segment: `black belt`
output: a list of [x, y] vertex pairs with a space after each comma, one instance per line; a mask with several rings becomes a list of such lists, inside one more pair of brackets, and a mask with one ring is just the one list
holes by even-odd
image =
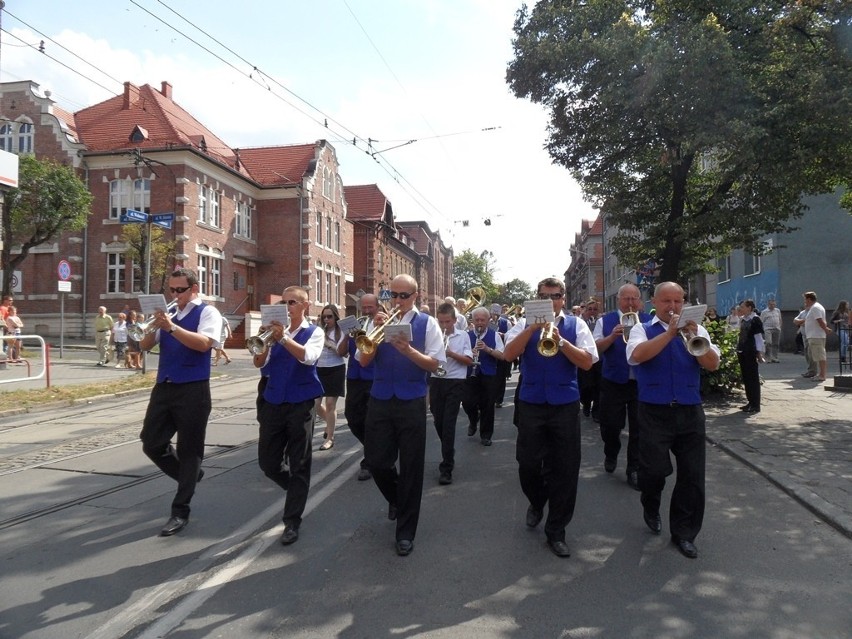
[[97, 330], [97, 332], [107, 332], [111, 329], [104, 329], [102, 330]]

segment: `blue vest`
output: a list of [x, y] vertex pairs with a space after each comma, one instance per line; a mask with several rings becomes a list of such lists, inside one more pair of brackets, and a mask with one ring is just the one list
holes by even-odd
[[[395, 396], [399, 399], [406, 400], [425, 397], [427, 390], [427, 372], [414, 364], [400, 353], [391, 344], [380, 343], [374, 361], [376, 365], [374, 369], [374, 382], [371, 389], [371, 397], [381, 400], [386, 400]], [[417, 313], [411, 322], [412, 338], [412, 346], [420, 352], [425, 352], [426, 330], [429, 316], [423, 313]]]
[[[629, 381], [630, 366], [627, 362], [626, 351], [626, 344], [620, 336], [614, 340], [607, 350], [600, 353], [602, 362], [601, 373], [603, 378], [614, 382], [623, 384]], [[618, 311], [613, 311], [601, 317], [603, 336], [608, 337], [620, 322]], [[650, 321], [651, 316], [640, 311], [638, 320], [642, 323]]]
[[[700, 366], [695, 357], [689, 354], [682, 338], [678, 336], [672, 340], [658, 355], [647, 361], [638, 365], [634, 368], [638, 386], [638, 396], [640, 401], [652, 404], [669, 404], [673, 401], [687, 405], [701, 404], [700, 387]], [[665, 332], [667, 326], [660, 322], [653, 324], [649, 321], [643, 324], [648, 340]]]
[[[186, 347], [167, 331], [161, 330], [159, 343], [160, 355], [157, 376], [157, 384], [167, 380], [173, 383], [185, 383], [205, 380], [209, 380], [211, 369], [211, 359], [209, 350], [199, 351]], [[203, 310], [206, 304], [202, 303], [193, 307], [186, 316], [179, 320], [173, 318], [172, 322], [181, 328], [193, 332], [197, 332]]]
[[[496, 375], [497, 369], [497, 360], [491, 355], [481, 351], [478, 356], [479, 366], [479, 370], [478, 374], [482, 375], [491, 376]], [[487, 328], [482, 340], [488, 347], [493, 349], [496, 345], [496, 332], [491, 328]], [[477, 340], [475, 331], [468, 331], [471, 347], [473, 348]], [[470, 375], [473, 367], [468, 367], [468, 375]]]
[[[316, 365], [307, 365], [300, 362], [282, 346], [277, 342], [272, 345], [269, 360], [262, 370], [268, 377], [268, 382], [263, 393], [264, 400], [272, 404], [298, 403], [314, 399], [323, 395], [324, 390], [316, 371]], [[314, 324], [299, 330], [292, 339], [302, 345], [306, 344], [313, 333], [318, 328]]]
[[374, 367], [372, 361], [368, 366], [364, 367], [357, 360], [355, 356], [357, 350], [354, 337], [348, 337], [348, 347], [349, 355], [347, 371], [347, 379], [356, 379], [372, 381], [374, 377]]
[[[559, 352], [554, 357], [545, 357], [538, 353], [537, 347], [541, 334], [540, 330], [535, 332], [527, 343], [521, 361], [521, 373], [519, 399], [528, 403], [539, 404], [564, 405], [579, 400], [579, 390], [577, 382], [577, 367]], [[577, 333], [575, 316], [567, 316], [559, 322], [559, 334], [568, 341], [575, 345]]]

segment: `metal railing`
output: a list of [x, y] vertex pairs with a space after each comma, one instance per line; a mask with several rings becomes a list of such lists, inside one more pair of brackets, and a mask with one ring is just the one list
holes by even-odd
[[[50, 388], [50, 363], [49, 346], [41, 336], [37, 335], [5, 335], [0, 337], [8, 346], [15, 341], [21, 341], [22, 347], [25, 340], [37, 340], [39, 344], [41, 353], [40, 361], [42, 365], [41, 371], [36, 375], [32, 375], [32, 363], [29, 359], [21, 357], [21, 362], [27, 366], [27, 377], [22, 377], [6, 378], [0, 379], [0, 384], [3, 384], [24, 381], [31, 381], [44, 378], [46, 381], [46, 387]], [[8, 361], [5, 353], [0, 356], [0, 368], [8, 369]]]

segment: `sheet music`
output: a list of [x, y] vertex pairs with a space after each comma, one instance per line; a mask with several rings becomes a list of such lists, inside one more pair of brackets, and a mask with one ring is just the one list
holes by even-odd
[[347, 316], [340, 319], [337, 324], [340, 329], [345, 333], [348, 333], [359, 326], [358, 319], [355, 315], [351, 316]]
[[151, 315], [156, 311], [165, 311], [168, 305], [163, 294], [142, 294], [137, 297], [139, 303], [141, 312], [147, 317]]
[[680, 315], [678, 323], [678, 328], [682, 328], [686, 326], [687, 322], [691, 320], [700, 326], [702, 323], [706, 313], [707, 305], [705, 304], [699, 304], [701, 305], [684, 306]]
[[261, 324], [264, 326], [269, 326], [273, 320], [280, 322], [285, 327], [289, 326], [289, 319], [288, 304], [264, 304], [260, 306], [261, 314]]
[[524, 304], [526, 323], [527, 325], [551, 322], [555, 321], [555, 314], [553, 310], [553, 305], [551, 300], [527, 300]]
[[411, 325], [407, 323], [401, 323], [399, 324], [384, 325], [385, 339], [389, 340], [396, 335], [404, 335], [407, 341], [411, 341], [412, 338]]

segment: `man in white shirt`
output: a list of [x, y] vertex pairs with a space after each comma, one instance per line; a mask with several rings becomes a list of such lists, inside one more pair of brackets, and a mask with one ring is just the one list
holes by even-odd
[[816, 375], [807, 375], [817, 382], [826, 381], [827, 365], [827, 358], [825, 348], [826, 336], [832, 330], [825, 321], [825, 308], [817, 302], [816, 293], [811, 291], [803, 294], [804, 301], [807, 313], [804, 323], [804, 336], [807, 342], [807, 350], [811, 360], [818, 370]]
[[781, 311], [776, 306], [776, 300], [770, 299], [766, 308], [761, 312], [760, 317], [764, 330], [767, 362], [774, 363], [779, 363], [778, 356], [779, 352], [782, 320]]

